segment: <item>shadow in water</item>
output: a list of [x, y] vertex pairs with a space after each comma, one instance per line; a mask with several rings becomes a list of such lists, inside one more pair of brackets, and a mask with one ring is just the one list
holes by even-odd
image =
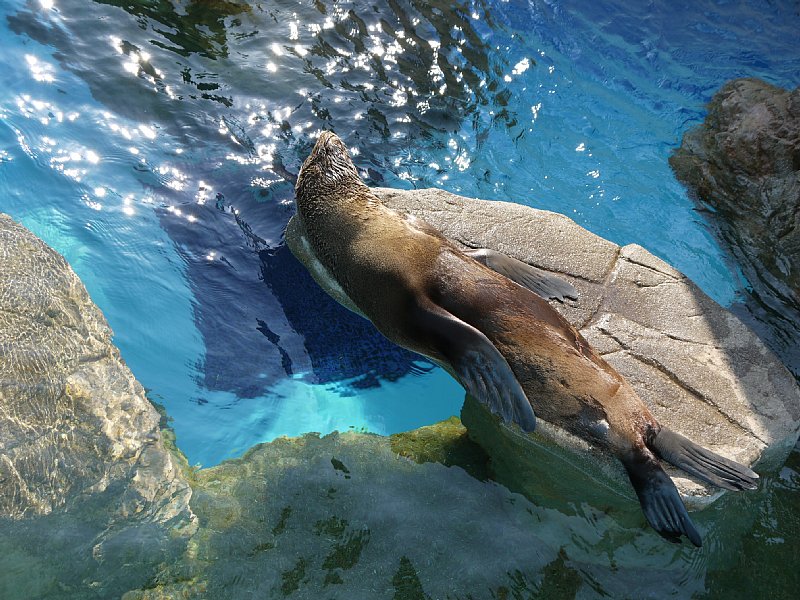
[[[153, 45], [160, 47], [185, 57], [195, 53], [209, 59], [227, 58], [229, 53], [228, 42], [228, 29], [243, 25], [238, 16], [252, 12], [250, 4], [246, 2], [223, 0], [192, 0], [178, 7], [170, 0], [142, 1], [106, 0], [93, 0], [98, 4], [113, 6], [124, 10], [136, 18], [138, 24], [145, 30], [153, 23], [158, 23], [155, 31], [163, 36], [164, 40], [152, 40]], [[240, 36], [257, 36], [258, 30], [245, 34], [234, 34]]]
[[762, 261], [764, 249], [755, 247], [738, 229], [749, 227], [741, 215], [726, 214], [719, 211], [703, 209], [709, 229], [713, 232], [730, 254], [730, 260], [740, 271], [748, 285], [730, 309], [752, 328], [776, 354], [800, 383], [800, 290], [791, 289], [786, 277], [773, 265], [785, 259], [779, 256], [771, 257], [768, 262], [774, 266], [768, 269]]
[[[206, 352], [200, 369], [206, 389], [232, 391], [240, 398], [259, 397], [286, 377], [300, 377], [314, 383], [348, 382], [348, 386], [358, 388], [378, 386], [381, 379], [392, 381], [410, 372], [425, 372], [419, 357], [389, 342], [368, 321], [340, 306], [323, 291], [283, 244], [274, 245], [256, 234], [260, 213], [268, 212], [271, 223], [281, 211], [286, 221], [294, 213], [291, 204], [266, 205], [244, 199], [235, 210], [221, 195], [206, 205], [185, 204], [171, 210], [157, 209], [162, 226], [174, 241], [186, 264], [187, 275], [195, 298], [195, 321], [205, 341]], [[198, 237], [194, 228], [198, 222], [203, 223], [204, 235]], [[257, 225], [252, 228], [246, 218], [252, 218]]]
[[330, 298], [311, 277], [305, 268], [292, 254], [286, 246], [282, 246], [272, 251], [261, 251], [263, 280], [284, 308], [285, 314], [294, 331], [303, 337], [315, 380], [321, 383], [349, 380], [348, 385], [356, 388], [377, 387], [381, 380], [394, 381], [410, 372], [419, 374], [430, 370], [434, 367], [420, 356], [397, 346], [378, 333], [369, 321], [352, 313]]

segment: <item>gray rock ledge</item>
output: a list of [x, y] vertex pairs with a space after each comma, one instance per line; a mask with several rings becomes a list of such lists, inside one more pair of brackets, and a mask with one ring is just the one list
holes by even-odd
[[0, 442], [0, 515], [13, 518], [28, 517], [69, 510], [92, 496], [104, 494], [114, 496], [106, 527], [135, 515], [137, 519], [163, 523], [182, 518], [192, 521], [187, 509], [191, 490], [161, 440], [160, 415], [146, 398], [143, 389], [125, 365], [111, 339], [111, 331], [105, 319], [65, 260], [22, 226], [0, 212]]
[[[546, 270], [563, 275], [580, 291], [580, 301], [554, 305], [635, 388], [659, 421], [708, 448], [741, 463], [763, 469], [775, 468], [783, 463], [796, 442], [800, 428], [800, 391], [793, 377], [768, 348], [738, 318], [712, 300], [688, 278], [638, 245], [618, 246], [587, 231], [563, 215], [515, 204], [469, 199], [436, 189], [406, 191], [378, 188], [374, 190], [388, 207], [423, 218], [463, 247], [484, 247], [498, 250]], [[565, 462], [586, 463], [585, 471], [625, 496], [633, 496], [622, 469], [583, 442], [546, 425], [531, 437], [533, 442], [563, 454]], [[689, 507], [701, 508], [722, 495], [722, 491], [685, 475], [676, 469], [668, 469]], [[462, 414], [465, 425], [496, 461], [492, 448], [504, 445], [482, 424], [472, 423]], [[575, 452], [564, 452], [564, 446], [571, 446]]]

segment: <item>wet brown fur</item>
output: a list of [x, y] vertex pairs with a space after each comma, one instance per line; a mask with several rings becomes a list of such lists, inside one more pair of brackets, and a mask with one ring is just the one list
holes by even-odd
[[[387, 338], [449, 367], [443, 358], [414, 327], [414, 307], [432, 302], [483, 332], [507, 360], [537, 416], [603, 447], [624, 460], [642, 453], [651, 456], [644, 439], [657, 433], [660, 426], [627, 381], [599, 356], [570, 324], [542, 298], [470, 258], [429, 225], [413, 217], [404, 216], [384, 206], [359, 177], [347, 155], [346, 149], [336, 136], [325, 131], [302, 168], [296, 187], [299, 219], [317, 258], [335, 277], [347, 295]], [[608, 424], [607, 431], [597, 425], [604, 419]]]

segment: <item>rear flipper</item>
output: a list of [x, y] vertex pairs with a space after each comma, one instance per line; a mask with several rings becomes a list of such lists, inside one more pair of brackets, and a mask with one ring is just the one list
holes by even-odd
[[660, 458], [705, 481], [728, 490], [756, 489], [759, 476], [749, 468], [721, 456], [696, 444], [685, 437], [663, 426], [660, 431], [648, 445]]
[[702, 547], [702, 539], [691, 520], [676, 488], [671, 479], [662, 468], [653, 454], [646, 449], [622, 461], [637, 495], [646, 518], [655, 531], [671, 542], [679, 543], [681, 535], [685, 535], [696, 547]]
[[498, 414], [506, 422], [515, 422], [526, 432], [534, 431], [536, 423], [535, 414], [521, 386], [505, 358], [482, 332], [451, 314], [437, 305], [431, 304], [414, 308], [413, 319], [421, 336], [427, 339], [444, 358], [448, 367], [467, 392], [487, 406], [493, 414]]
[[477, 261], [520, 285], [529, 289], [546, 299], [553, 299], [563, 302], [565, 298], [577, 300], [578, 296], [577, 290], [567, 281], [514, 258], [493, 250], [481, 248], [463, 252]]

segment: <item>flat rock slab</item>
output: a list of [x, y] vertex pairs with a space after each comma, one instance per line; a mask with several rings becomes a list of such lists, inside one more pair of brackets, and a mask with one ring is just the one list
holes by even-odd
[[[435, 189], [407, 191], [378, 188], [374, 190], [387, 206], [422, 218], [464, 247], [484, 247], [500, 251], [543, 269], [563, 275], [581, 292], [578, 302], [552, 303], [634, 387], [660, 422], [720, 454], [744, 464], [767, 470], [781, 465], [799, 437], [800, 427], [800, 390], [792, 376], [769, 349], [735, 316], [712, 300], [684, 275], [636, 244], [620, 247], [593, 234], [563, 215], [509, 203], [469, 199]], [[546, 426], [531, 439], [557, 449], [572, 446], [578, 463], [589, 455], [604, 467], [603, 472], [625, 496], [632, 493], [622, 470], [585, 443]], [[723, 493], [674, 469], [668, 469], [689, 507], [700, 508]], [[465, 420], [467, 427], [478, 432], [476, 439], [490, 451], [498, 446], [497, 431]]]

